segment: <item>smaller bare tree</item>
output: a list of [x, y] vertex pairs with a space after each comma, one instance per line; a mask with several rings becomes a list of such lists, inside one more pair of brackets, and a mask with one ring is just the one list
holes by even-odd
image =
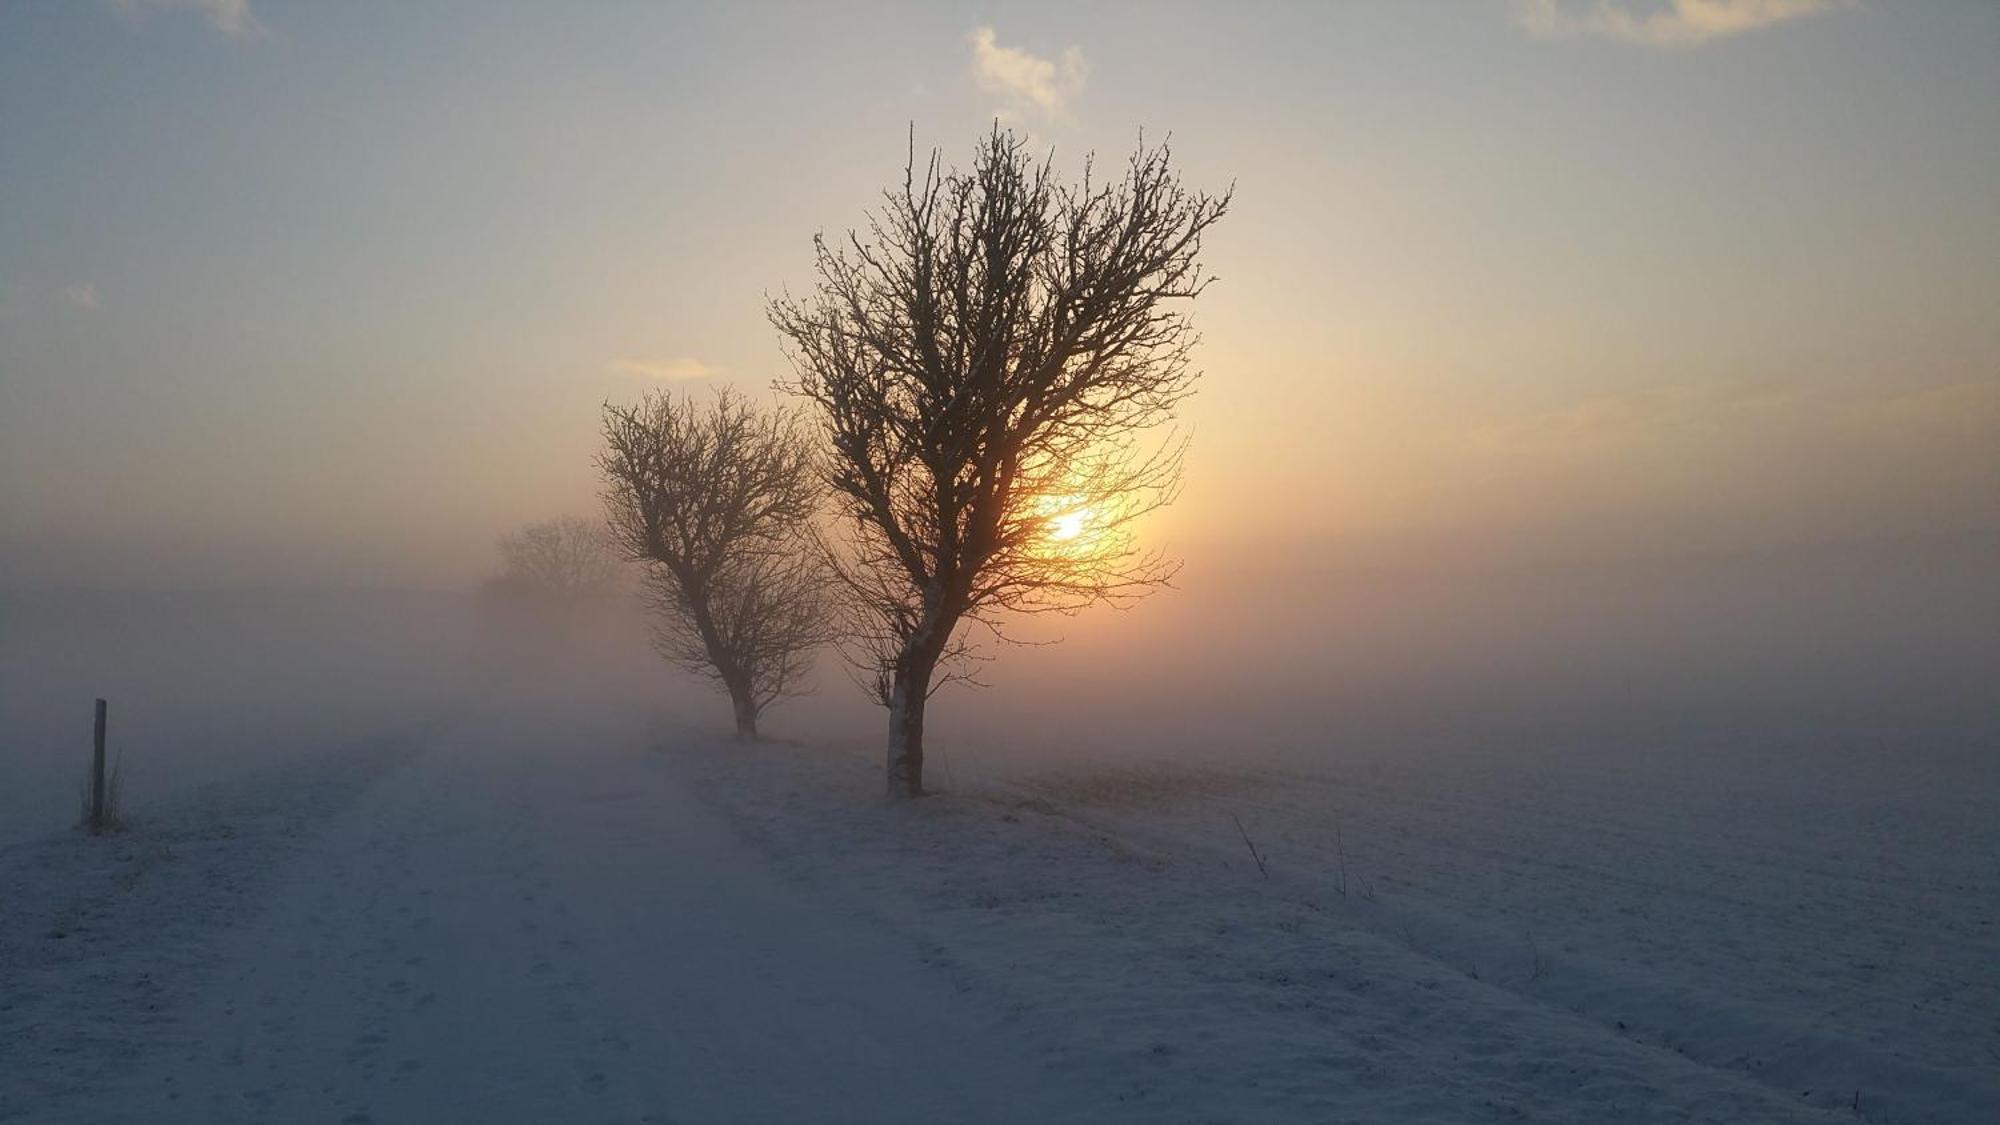
[[604, 495], [612, 537], [626, 558], [645, 565], [648, 600], [657, 614], [656, 646], [665, 658], [719, 683], [731, 696], [738, 735], [755, 739], [758, 717], [775, 700], [807, 691], [813, 651], [833, 638], [826, 571], [812, 523], [818, 504], [818, 472], [810, 436], [793, 411], [762, 412], [726, 388], [708, 407], [668, 393], [648, 394], [637, 405], [604, 407], [604, 451], [597, 460], [607, 486]]
[[566, 516], [530, 524], [498, 540], [503, 572], [489, 583], [489, 589], [499, 593], [550, 602], [572, 603], [609, 592], [618, 582], [620, 561], [603, 527], [580, 517]]

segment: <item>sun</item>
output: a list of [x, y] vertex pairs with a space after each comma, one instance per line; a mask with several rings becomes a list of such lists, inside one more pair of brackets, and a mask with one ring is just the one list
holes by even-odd
[[1091, 514], [1087, 509], [1079, 509], [1057, 514], [1049, 520], [1049, 534], [1051, 539], [1059, 542], [1073, 540], [1079, 537], [1083, 532]]
[[1106, 528], [1102, 507], [1093, 505], [1086, 496], [1075, 493], [1048, 493], [1035, 498], [1032, 514], [1041, 543], [1051, 557], [1075, 559], [1094, 554], [1099, 550]]

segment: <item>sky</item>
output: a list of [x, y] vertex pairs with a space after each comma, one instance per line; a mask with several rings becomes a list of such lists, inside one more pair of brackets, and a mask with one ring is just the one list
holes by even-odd
[[1218, 281], [1194, 306], [1204, 380], [1184, 419], [1194, 438], [1184, 496], [1148, 533], [1195, 564], [1316, 569], [1501, 567], [1959, 534], [2000, 524], [2000, 5], [1876, 0], [1466, 0], [1462, 3], [717, 5], [10, 0], [0, 1], [0, 586], [464, 586], [495, 568], [494, 538], [526, 520], [595, 510], [599, 407], [653, 390], [732, 385], [767, 399], [788, 370], [763, 302], [810, 281], [812, 235], [851, 228], [899, 173], [910, 141], [961, 162], [996, 117], [1052, 152], [1060, 169], [1167, 137], [1189, 185], [1237, 192], [1206, 253]]

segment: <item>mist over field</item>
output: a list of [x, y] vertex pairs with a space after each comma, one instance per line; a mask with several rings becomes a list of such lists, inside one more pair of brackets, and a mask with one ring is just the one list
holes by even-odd
[[[1804, 546], [1748, 554], [1490, 569], [1334, 569], [1297, 554], [1282, 568], [1195, 558], [1169, 588], [1123, 611], [1030, 621], [1009, 642], [984, 641], [985, 685], [945, 688], [933, 721], [934, 739], [962, 769], [1161, 760], [1256, 765], [1394, 759], [1457, 761], [1495, 767], [1556, 754], [1584, 769], [1640, 761], [1666, 773], [1838, 771], [1861, 792], [1881, 793], [1883, 778], [1991, 784], [2000, 720], [1991, 680], [2000, 656], [2000, 532]], [[440, 722], [522, 691], [671, 710], [692, 729], [722, 732], [728, 714], [710, 691], [651, 652], [644, 613], [629, 595], [575, 614], [529, 613], [481, 599], [474, 591], [40, 590], [5, 594], [0, 686], [9, 833], [55, 828], [73, 817], [72, 790], [87, 760], [91, 698], [104, 694], [136, 802], [233, 771]], [[859, 746], [879, 739], [882, 714], [832, 652], [820, 657], [814, 693], [774, 711], [774, 732], [806, 743]]]
[[1983, 686], [1994, 657], [1994, 534], [1922, 540], [1810, 546], [1753, 554], [1480, 570], [1439, 566], [1425, 571], [1236, 568], [1185, 572], [1178, 588], [1119, 617], [1052, 627], [1071, 636], [1062, 647], [1011, 654], [996, 697], [1014, 690], [1045, 697], [1053, 727], [1080, 726], [1114, 742], [1123, 722], [1138, 722], [1128, 741], [1141, 747], [1209, 738], [1249, 753], [1275, 746], [1320, 747], [1399, 732], [1487, 743], [1599, 741], [1608, 755], [1632, 737], [1696, 738], [1730, 730], [1828, 734], [1868, 726], [1989, 728], [1995, 714]]

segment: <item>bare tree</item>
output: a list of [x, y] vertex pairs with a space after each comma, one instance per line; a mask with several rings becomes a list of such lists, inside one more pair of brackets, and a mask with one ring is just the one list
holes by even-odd
[[726, 389], [707, 408], [666, 393], [645, 396], [637, 405], [604, 407], [605, 450], [597, 460], [607, 485], [604, 495], [612, 536], [627, 558], [645, 564], [647, 597], [658, 615], [655, 646], [669, 659], [722, 685], [732, 698], [738, 735], [755, 739], [757, 719], [772, 701], [807, 690], [813, 650], [831, 639], [827, 575], [812, 524], [820, 491], [811, 435], [793, 411], [761, 412]]
[[1165, 147], [1139, 147], [1120, 176], [1100, 182], [1087, 160], [1080, 184], [1064, 184], [1013, 135], [996, 127], [980, 145], [971, 171], [942, 170], [935, 151], [921, 170], [914, 156], [863, 234], [815, 242], [817, 282], [810, 297], [773, 300], [768, 315], [786, 342], [797, 376], [787, 388], [809, 400], [833, 450], [827, 474], [845, 517], [838, 572], [862, 613], [851, 654], [889, 716], [887, 779], [890, 794], [923, 793], [923, 727], [927, 700], [941, 684], [967, 676], [965, 624], [977, 622], [997, 631], [1008, 612], [1065, 612], [1134, 597], [1169, 580], [1175, 564], [1134, 545], [1132, 521], [1173, 498], [1185, 444], [1165, 427], [1194, 385], [1192, 327], [1171, 305], [1199, 295], [1209, 280], [1197, 261], [1202, 236], [1225, 212], [1231, 199], [1183, 189]]
[[608, 592], [617, 582], [620, 562], [602, 526], [578, 517], [566, 516], [530, 524], [499, 539], [503, 570], [488, 586], [498, 592], [551, 601], [572, 602]]

